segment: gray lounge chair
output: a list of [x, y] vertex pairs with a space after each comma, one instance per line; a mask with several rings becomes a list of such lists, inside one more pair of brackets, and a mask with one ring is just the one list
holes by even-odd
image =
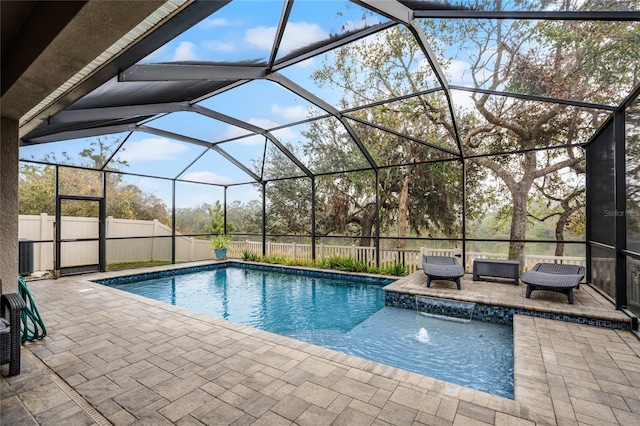
[[563, 293], [567, 295], [569, 304], [574, 304], [573, 291], [574, 288], [579, 288], [580, 281], [584, 278], [585, 272], [585, 267], [574, 265], [545, 263], [538, 263], [531, 270], [524, 273], [520, 280], [527, 285], [526, 298], [530, 298], [531, 292], [537, 290], [543, 290]]
[[429, 256], [423, 255], [422, 260], [422, 265], [424, 273], [427, 275], [427, 287], [430, 287], [431, 281], [434, 280], [445, 280], [454, 281], [456, 284], [459, 291], [461, 288], [460, 278], [465, 274], [464, 268], [458, 264], [456, 258], [452, 257], [438, 256]]
[[24, 300], [16, 293], [2, 294], [2, 282], [0, 279], [0, 364], [9, 364], [9, 375], [16, 375], [20, 373], [21, 365], [21, 312], [25, 305]]

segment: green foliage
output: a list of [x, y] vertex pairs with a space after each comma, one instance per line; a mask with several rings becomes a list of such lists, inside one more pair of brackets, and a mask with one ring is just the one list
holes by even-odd
[[222, 205], [218, 199], [213, 206], [208, 206], [207, 209], [210, 217], [209, 232], [214, 235], [217, 235], [227, 233], [234, 232], [236, 229], [235, 225], [227, 221], [227, 227], [225, 233], [224, 224], [224, 209]]
[[246, 261], [253, 261], [257, 262], [261, 261], [262, 256], [254, 253], [247, 250], [244, 250], [242, 255], [242, 259]]
[[229, 243], [233, 240], [230, 236], [222, 234], [218, 234], [211, 238], [210, 243], [211, 247], [214, 249], [223, 249], [228, 248]]
[[408, 272], [407, 267], [401, 263], [397, 262], [393, 264], [385, 267], [381, 267], [380, 269], [380, 273], [385, 275], [398, 276], [406, 276]]
[[351, 257], [333, 256], [327, 259], [327, 265], [329, 269], [339, 270], [349, 272], [357, 272], [366, 273], [369, 269], [366, 263], [357, 260]]
[[403, 265], [399, 263], [394, 264], [387, 267], [379, 268], [372, 266], [368, 266], [363, 262], [356, 260], [349, 256], [347, 257], [335, 256], [314, 261], [305, 259], [292, 259], [281, 256], [261, 256], [245, 250], [241, 258], [246, 261], [251, 261], [292, 266], [315, 267], [315, 268], [337, 270], [345, 272], [380, 274], [395, 276], [403, 276], [407, 275], [407, 268]]

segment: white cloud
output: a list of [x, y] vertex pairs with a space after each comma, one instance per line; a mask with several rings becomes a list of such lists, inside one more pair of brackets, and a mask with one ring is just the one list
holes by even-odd
[[451, 93], [452, 97], [452, 101], [455, 107], [455, 110], [459, 112], [462, 111], [476, 111], [474, 102], [472, 98], [471, 99], [472, 94], [471, 92], [456, 90], [452, 90]]
[[289, 120], [296, 121], [303, 120], [307, 118], [309, 112], [307, 108], [301, 105], [293, 106], [287, 106], [281, 107], [278, 103], [271, 105], [271, 111], [275, 114], [279, 115]]
[[343, 24], [343, 30], [346, 32], [360, 29], [380, 23], [379, 20], [369, 16], [368, 20], [362, 19], [356, 22], [351, 20], [347, 21]]
[[[452, 60], [448, 67], [445, 69], [451, 84], [468, 85], [466, 84], [473, 85], [473, 82], [470, 77], [470, 65], [468, 62], [457, 60]], [[466, 78], [464, 77], [466, 72]]]
[[200, 29], [207, 29], [217, 27], [222, 27], [230, 25], [230, 22], [225, 18], [210, 18], [203, 20], [197, 27]]
[[193, 43], [188, 41], [184, 41], [179, 44], [174, 53], [173, 61], [189, 61], [197, 59], [197, 55], [195, 52], [197, 46]]
[[273, 120], [262, 118], [250, 118], [248, 121], [249, 123], [261, 128], [266, 129], [277, 127], [281, 124], [278, 123], [273, 121]]
[[233, 44], [229, 43], [222, 42], [214, 40], [208, 40], [210, 41], [206, 41], [202, 42], [202, 45], [207, 49], [211, 51], [215, 51], [230, 52], [234, 50], [235, 48]]
[[294, 65], [295, 67], [304, 68], [309, 68], [315, 65], [315, 58], [313, 57], [308, 59], [307, 59]]
[[206, 171], [201, 171], [199, 172], [193, 172], [185, 174], [181, 179], [188, 180], [198, 182], [207, 183], [220, 184], [222, 185], [235, 183], [231, 178]]
[[[229, 125], [226, 131], [220, 134], [218, 140], [224, 140], [243, 136], [247, 136], [240, 139], [236, 139], [234, 142], [244, 145], [254, 145], [263, 144], [265, 140], [264, 136], [258, 134], [248, 135], [246, 130], [233, 126]], [[262, 129], [268, 129], [280, 126], [280, 124], [269, 119], [255, 118], [251, 118], [247, 120], [247, 122]], [[271, 133], [279, 140], [284, 141], [290, 140], [296, 138], [298, 134], [289, 128], [282, 128]]]
[[[293, 22], [289, 22], [286, 27], [283, 39], [278, 50], [280, 55], [285, 55], [298, 48], [306, 46], [318, 41], [328, 39], [329, 33], [323, 30], [319, 25], [302, 22], [297, 23]], [[276, 27], [270, 27], [261, 26], [246, 30], [245, 35], [245, 41], [261, 49], [270, 50], [272, 47], [276, 32]]]
[[217, 136], [216, 140], [224, 140], [238, 137], [246, 135], [249, 133], [248, 131], [238, 127], [230, 125], [228, 125], [226, 130]]
[[139, 141], [132, 142], [127, 144], [124, 151], [119, 154], [119, 159], [126, 161], [160, 161], [175, 160], [175, 156], [188, 149], [184, 146], [165, 138], [146, 138]]
[[[295, 139], [297, 137], [297, 133], [290, 128], [284, 128], [271, 132], [273, 136], [280, 141], [287, 141]], [[248, 121], [254, 125], [266, 129], [274, 128], [280, 126], [280, 124], [269, 119], [252, 118]]]

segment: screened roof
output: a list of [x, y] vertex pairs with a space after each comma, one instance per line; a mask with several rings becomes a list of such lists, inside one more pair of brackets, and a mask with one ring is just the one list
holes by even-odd
[[[81, 152], [99, 137], [105, 138], [105, 162], [90, 167], [105, 169], [112, 163], [127, 163], [130, 173], [226, 186], [289, 177], [298, 177], [400, 165], [585, 144], [640, 82], [640, 1], [583, 0], [317, 1], [235, 1], [211, 7], [215, 12], [133, 66], [121, 72], [20, 139], [22, 160], [82, 166]], [[508, 142], [509, 133], [517, 133], [524, 142], [518, 146]], [[313, 149], [319, 139], [324, 140], [323, 149]], [[276, 167], [284, 157], [289, 167]], [[164, 160], [149, 168], [150, 159]], [[377, 149], [390, 143], [395, 150]]]

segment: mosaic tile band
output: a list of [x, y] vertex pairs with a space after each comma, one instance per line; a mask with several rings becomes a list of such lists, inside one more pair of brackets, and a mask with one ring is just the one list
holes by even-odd
[[308, 276], [318, 278], [331, 278], [347, 280], [356, 282], [382, 286], [389, 284], [395, 281], [394, 279], [379, 277], [358, 275], [329, 271], [320, 271], [285, 267], [259, 264], [251, 264], [233, 261], [219, 263], [161, 271], [147, 273], [143, 273], [118, 277], [95, 280], [96, 283], [108, 285], [129, 283], [144, 280], [174, 276], [232, 267], [282, 273]]
[[[551, 319], [599, 327], [626, 330], [630, 330], [630, 323], [619, 321], [613, 321], [569, 315], [558, 314], [538, 311], [507, 307], [487, 305], [476, 303], [471, 315], [471, 319], [476, 320], [509, 325], [513, 325], [513, 315], [519, 315]], [[461, 306], [457, 310], [454, 304], [443, 308], [440, 304], [421, 303], [417, 302], [416, 296], [412, 294], [385, 291], [385, 305], [395, 307], [410, 309], [433, 314], [453, 316], [457, 318], [469, 318], [469, 313], [467, 307]]]

